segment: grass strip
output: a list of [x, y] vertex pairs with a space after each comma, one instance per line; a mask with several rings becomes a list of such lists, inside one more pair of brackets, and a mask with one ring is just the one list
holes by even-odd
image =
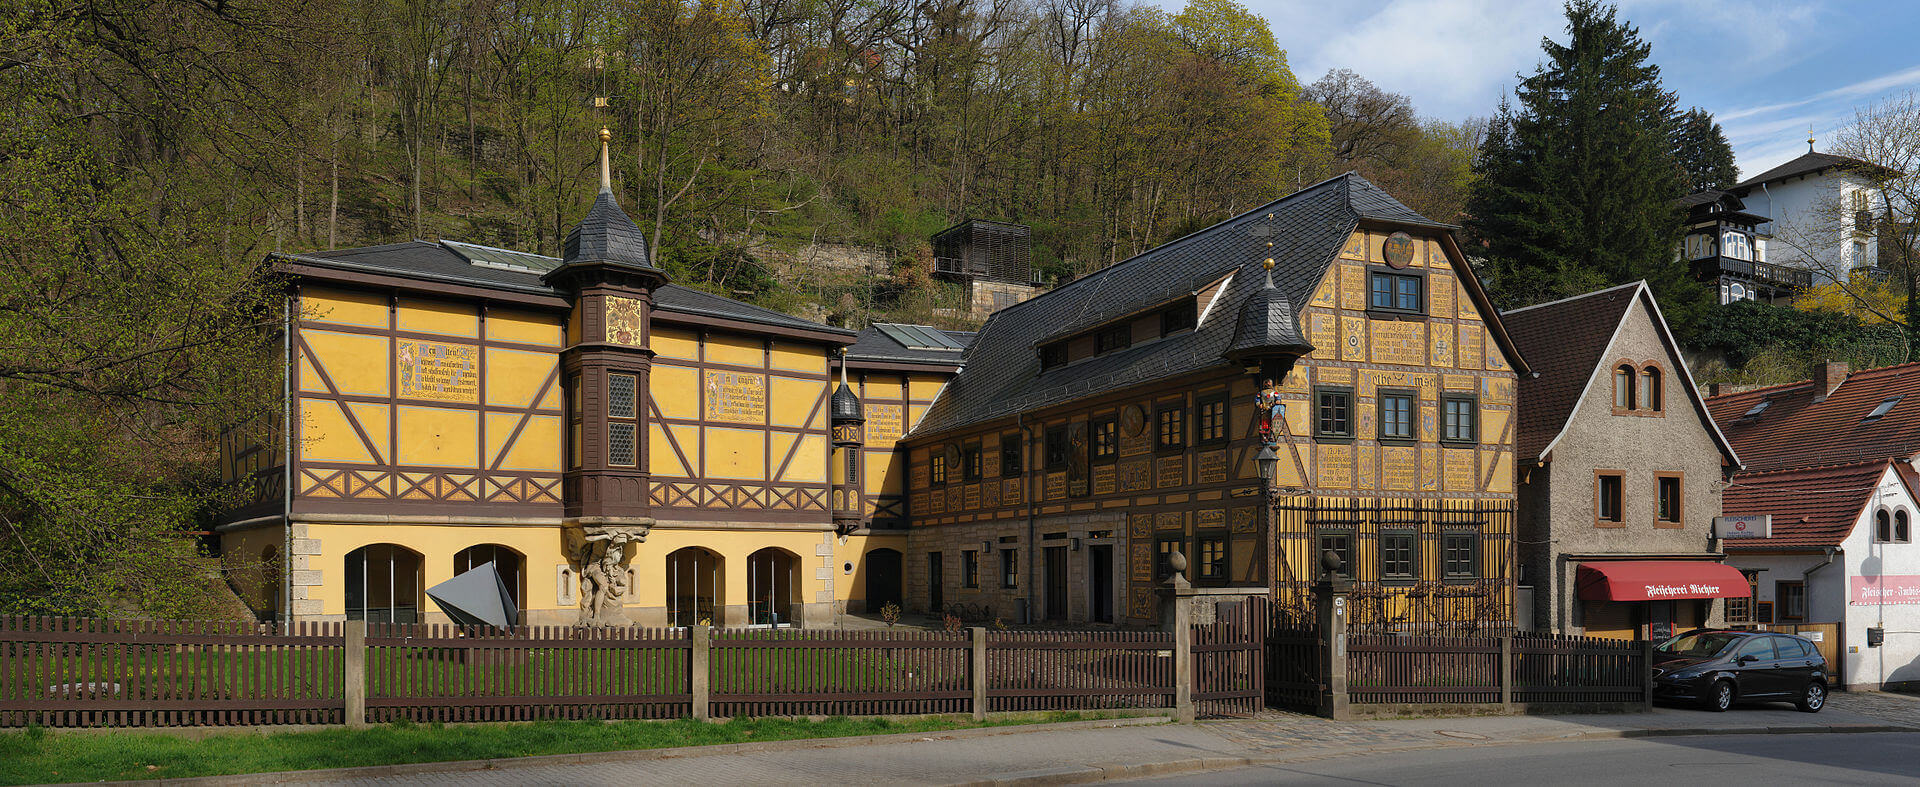
[[1097, 719], [1103, 714], [1056, 712], [975, 722], [965, 716], [930, 716], [906, 719], [833, 717], [820, 720], [789, 718], [737, 718], [720, 724], [689, 721], [561, 721], [460, 725], [396, 723], [357, 731], [344, 728], [300, 732], [220, 734], [195, 738], [148, 732], [54, 732], [38, 727], [0, 734], [0, 785], [173, 778], [593, 752], [938, 731]]

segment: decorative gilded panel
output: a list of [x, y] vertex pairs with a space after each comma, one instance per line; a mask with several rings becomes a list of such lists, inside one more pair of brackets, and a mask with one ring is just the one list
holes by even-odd
[[642, 302], [636, 299], [617, 297], [607, 297], [605, 309], [605, 334], [604, 341], [608, 343], [634, 347], [642, 346], [644, 339], [645, 316]]
[[1414, 321], [1372, 321], [1372, 361], [1376, 363], [1423, 366], [1427, 363], [1429, 354], [1425, 339], [1425, 323]]
[[1162, 488], [1172, 487], [1186, 483], [1186, 459], [1184, 454], [1157, 458], [1156, 465], [1157, 487]]
[[707, 420], [737, 423], [763, 424], [766, 420], [767, 388], [765, 374], [709, 369], [705, 371], [705, 411]]
[[1387, 446], [1382, 448], [1382, 488], [1393, 491], [1414, 491], [1418, 485], [1419, 462], [1418, 449], [1412, 446]]
[[1320, 445], [1316, 453], [1317, 484], [1324, 488], [1351, 488], [1353, 475], [1353, 454], [1351, 446], [1335, 445]]
[[400, 398], [478, 404], [478, 348], [472, 345], [401, 339], [397, 344], [396, 359]]
[[1142, 458], [1122, 461], [1116, 465], [1116, 469], [1119, 491], [1126, 492], [1142, 491], [1151, 488], [1151, 460]]
[[1230, 530], [1234, 533], [1251, 533], [1256, 531], [1257, 527], [1256, 521], [1257, 509], [1249, 506], [1232, 509]]
[[1353, 361], [1366, 361], [1366, 339], [1368, 319], [1359, 316], [1342, 315], [1340, 344], [1342, 360]]
[[1214, 483], [1228, 480], [1229, 460], [1228, 451], [1224, 449], [1201, 452], [1198, 458], [1198, 483]]

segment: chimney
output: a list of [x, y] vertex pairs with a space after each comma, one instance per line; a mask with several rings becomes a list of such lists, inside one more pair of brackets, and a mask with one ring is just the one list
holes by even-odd
[[1813, 401], [1820, 402], [1829, 397], [1844, 381], [1849, 372], [1849, 365], [1845, 362], [1836, 362], [1829, 360], [1822, 363], [1816, 371], [1816, 375], [1813, 381], [1817, 392]]

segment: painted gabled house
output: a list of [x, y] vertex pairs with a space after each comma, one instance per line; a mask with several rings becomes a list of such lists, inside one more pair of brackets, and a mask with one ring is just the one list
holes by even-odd
[[[959, 604], [997, 617], [1146, 624], [1158, 619], [1158, 597], [1177, 551], [1191, 561], [1191, 580], [1207, 592], [1273, 595], [1285, 609], [1303, 604], [1322, 550], [1338, 553], [1359, 585], [1352, 618], [1362, 626], [1507, 625], [1511, 616], [1514, 385], [1522, 363], [1447, 227], [1424, 218], [1359, 176], [1347, 173], [996, 312], [966, 351], [964, 365], [909, 436], [909, 608], [936, 610]], [[1271, 482], [1262, 483], [1257, 457], [1270, 438], [1277, 451]]]
[[1725, 540], [1729, 563], [1743, 569], [1755, 591], [1751, 607], [1728, 611], [1728, 623], [1753, 626], [1827, 624], [1837, 625], [1836, 664], [1844, 684], [1854, 688], [1920, 682], [1920, 604], [1920, 551], [1912, 543], [1919, 512], [1915, 460], [1920, 457], [1920, 363], [1851, 372], [1845, 364], [1829, 363], [1811, 380], [1710, 397], [1709, 408], [1747, 465], [1726, 492], [1724, 514], [1771, 518], [1768, 536]]
[[1711, 527], [1721, 508], [1720, 490], [1740, 462], [1730, 443], [1715, 425], [1652, 294], [1642, 281], [1563, 300], [1506, 312], [1502, 319], [1534, 373], [1519, 379], [1517, 449], [1521, 582], [1530, 587], [1531, 608], [1519, 611], [1538, 629], [1593, 636], [1646, 637], [1722, 622], [1724, 597], [1748, 595], [1740, 575], [1722, 565]]

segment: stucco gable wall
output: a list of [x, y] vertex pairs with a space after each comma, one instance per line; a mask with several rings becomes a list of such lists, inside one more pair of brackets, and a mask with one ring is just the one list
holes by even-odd
[[[1895, 578], [1920, 576], [1920, 543], [1875, 543], [1875, 512], [1883, 507], [1891, 511], [1907, 511], [1911, 530], [1920, 530], [1920, 508], [1890, 468], [1883, 476], [1876, 497], [1864, 507], [1854, 529], [1841, 544], [1845, 573], [1822, 584], [1832, 588], [1827, 598], [1811, 598], [1810, 615], [1819, 616], [1815, 622], [1830, 622], [1845, 617], [1842, 659], [1847, 663], [1843, 679], [1850, 685], [1869, 685], [1920, 681], [1920, 604], [1852, 604], [1852, 578], [1882, 576], [1894, 583]], [[1876, 648], [1866, 646], [1866, 628], [1879, 627], [1886, 631], [1884, 645]], [[1830, 566], [1822, 572], [1834, 572], [1838, 566]]]
[[[1682, 360], [1667, 350], [1644, 300], [1636, 299], [1602, 361], [1603, 369], [1574, 410], [1565, 433], [1552, 449], [1549, 468], [1555, 493], [1548, 503], [1557, 551], [1576, 553], [1632, 552], [1636, 553], [1705, 552], [1712, 518], [1720, 514], [1720, 490], [1723, 458], [1701, 412], [1683, 389]], [[1614, 415], [1611, 369], [1625, 361], [1658, 363], [1664, 370], [1664, 416]], [[1624, 471], [1624, 528], [1595, 528], [1595, 473], [1600, 470]], [[1657, 490], [1654, 472], [1684, 472], [1683, 528], [1655, 528]]]

